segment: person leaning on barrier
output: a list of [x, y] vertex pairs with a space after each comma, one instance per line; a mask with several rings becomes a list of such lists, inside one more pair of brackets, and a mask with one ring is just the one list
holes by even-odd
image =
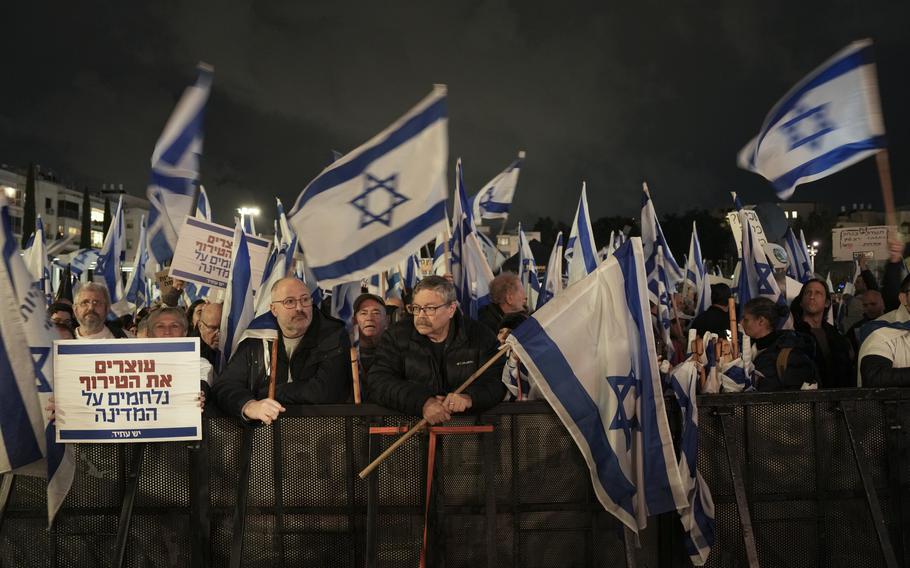
[[470, 410], [480, 413], [504, 399], [505, 387], [501, 381], [503, 362], [497, 359], [462, 395], [452, 393], [497, 352], [498, 344], [495, 335], [484, 326], [463, 316], [458, 309], [454, 285], [442, 276], [428, 276], [416, 285], [408, 311], [414, 316], [412, 321], [402, 321], [392, 326], [383, 336], [369, 374], [368, 395], [370, 401], [407, 414], [421, 416], [431, 424], [446, 422], [454, 414]]
[[854, 375], [854, 354], [850, 342], [832, 325], [825, 321], [827, 311], [831, 308], [831, 293], [825, 281], [815, 278], [807, 281], [791, 305], [795, 330], [811, 336], [815, 341], [815, 362], [819, 372], [819, 386], [826, 388], [843, 388], [855, 386]]
[[502, 319], [509, 313], [527, 312], [527, 298], [526, 293], [517, 275], [511, 272], [502, 272], [491, 281], [489, 286], [490, 294], [490, 303], [480, 309], [476, 320], [483, 324], [494, 333], [498, 333]]
[[362, 294], [354, 302], [353, 307], [354, 311], [353, 322], [357, 327], [359, 336], [359, 352], [360, 364], [364, 374], [359, 378], [364, 382], [374, 359], [376, 350], [383, 334], [389, 326], [389, 317], [387, 313], [385, 302], [378, 296], [371, 294]]
[[265, 359], [268, 346], [264, 340], [249, 337], [240, 344], [227, 366], [215, 381], [213, 389], [218, 405], [227, 413], [248, 420], [260, 420], [269, 425], [285, 409], [283, 404], [312, 404], [343, 403], [350, 399], [352, 390], [349, 353], [350, 343], [343, 323], [314, 309], [311, 295], [306, 285], [296, 278], [285, 278], [275, 283], [271, 290], [271, 312], [276, 318], [279, 329], [279, 343], [276, 380], [276, 399], [267, 398], [270, 368]]
[[131, 336], [119, 327], [108, 325], [106, 319], [110, 309], [110, 299], [107, 288], [100, 284], [91, 282], [82, 285], [76, 294], [74, 305], [74, 312], [79, 325], [75, 330], [76, 339], [99, 339], [126, 338]]
[[754, 380], [757, 391], [797, 390], [811, 388], [817, 383], [818, 373], [813, 360], [814, 348], [812, 337], [788, 330], [776, 330], [776, 323], [787, 317], [789, 311], [786, 306], [779, 305], [767, 298], [759, 297], [749, 301], [743, 306], [742, 331], [753, 340], [753, 351], [752, 360], [755, 367]]

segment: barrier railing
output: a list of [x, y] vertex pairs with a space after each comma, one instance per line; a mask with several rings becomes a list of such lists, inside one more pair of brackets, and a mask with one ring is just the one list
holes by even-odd
[[[451, 425], [492, 425], [492, 431], [437, 436], [433, 489], [427, 506], [427, 434], [414, 437], [364, 481], [355, 474], [396, 438], [369, 433], [371, 428], [407, 425], [416, 421], [373, 405], [293, 407], [272, 426], [249, 427], [229, 418], [207, 414], [202, 443], [78, 445], [76, 481], [52, 530], [46, 528], [46, 484], [40, 479], [6, 475], [0, 484], [0, 566], [418, 566], [427, 518], [427, 566], [595, 566], [610, 565], [689, 566], [676, 513], [655, 516], [640, 536], [642, 548], [627, 547], [623, 527], [599, 505], [592, 491], [587, 468], [568, 433], [544, 402], [502, 404], [484, 415], [456, 417]], [[718, 536], [708, 566], [898, 566], [909, 560], [910, 466], [907, 462], [910, 392], [889, 389], [700, 396], [699, 469], [713, 492]]]

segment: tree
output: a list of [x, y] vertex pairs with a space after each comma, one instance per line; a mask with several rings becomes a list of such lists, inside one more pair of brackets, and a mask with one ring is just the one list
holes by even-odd
[[563, 231], [563, 242], [567, 241], [571, 227], [562, 222], [554, 221], [550, 216], [546, 217], [539, 217], [532, 227], [532, 230], [540, 233], [540, 241], [542, 246], [549, 251], [555, 242], [557, 233]]
[[91, 204], [88, 187], [84, 187], [83, 195], [81, 225], [80, 243], [79, 245], [82, 249], [91, 247]]
[[109, 198], [105, 198], [104, 208], [103, 225], [103, 235], [106, 239], [112, 220], [112, 215], [110, 202]]
[[21, 246], [24, 248], [31, 234], [35, 230], [36, 224], [36, 168], [33, 164], [29, 164], [26, 181], [25, 200], [22, 224]]

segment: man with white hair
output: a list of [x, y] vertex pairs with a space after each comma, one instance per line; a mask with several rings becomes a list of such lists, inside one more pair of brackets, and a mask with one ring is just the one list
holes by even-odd
[[90, 282], [81, 286], [76, 294], [73, 308], [79, 326], [75, 330], [76, 339], [106, 339], [131, 337], [128, 333], [120, 328], [107, 324], [106, 319], [110, 309], [110, 297], [106, 287], [98, 283]]

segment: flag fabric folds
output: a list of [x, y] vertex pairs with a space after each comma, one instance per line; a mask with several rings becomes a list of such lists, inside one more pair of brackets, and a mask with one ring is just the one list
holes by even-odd
[[45, 303], [48, 304], [52, 296], [50, 273], [50, 266], [46, 244], [44, 225], [41, 216], [37, 214], [36, 219], [35, 230], [28, 242], [23, 250], [23, 259], [28, 270], [34, 280], [45, 296]]
[[444, 228], [446, 192], [446, 165], [448, 157], [447, 122], [447, 100], [445, 86], [437, 86], [432, 93], [397, 121], [369, 141], [331, 164], [301, 192], [288, 218], [306, 252], [308, 265], [321, 284], [326, 287], [366, 278], [400, 262]]
[[808, 253], [801, 240], [797, 238], [791, 227], [788, 227], [784, 237], [784, 247], [788, 256], [788, 260], [787, 275], [803, 284], [812, 277]]
[[451, 253], [446, 248], [451, 246], [451, 233], [448, 218], [446, 218], [443, 230], [436, 235], [433, 253], [433, 257], [432, 274], [442, 276], [450, 271], [450, 259], [447, 260], [447, 256]]
[[563, 290], [563, 236], [561, 230], [557, 235], [548, 262], [542, 286], [535, 309], [539, 309], [559, 293]]
[[337, 285], [332, 289], [331, 308], [331, 315], [344, 323], [349, 332], [352, 328], [354, 311], [353, 306], [354, 302], [361, 293], [361, 284], [359, 281]]
[[201, 62], [197, 67], [198, 74], [195, 84], [187, 88], [178, 102], [155, 146], [151, 160], [151, 175], [147, 191], [147, 197], [150, 203], [148, 225], [150, 258], [162, 266], [173, 257], [179, 231], [186, 216], [191, 215], [195, 188], [199, 177], [199, 159], [202, 153], [203, 134], [202, 125], [213, 76], [213, 67]]
[[133, 264], [133, 269], [130, 275], [125, 289], [124, 296], [125, 300], [139, 309], [150, 306], [150, 300], [147, 280], [146, 275], [146, 266], [148, 259], [146, 219], [144, 214], [140, 221], [140, 233]]
[[693, 221], [693, 226], [686, 266], [686, 285], [695, 291], [694, 315], [697, 316], [706, 311], [711, 305], [711, 291], [707, 276], [707, 272], [702, 255], [695, 221]]
[[273, 285], [286, 276], [293, 270], [294, 262], [294, 254], [297, 249], [297, 237], [289, 225], [280, 200], [276, 199], [278, 216], [276, 224], [281, 230], [274, 235], [276, 242], [270, 253], [264, 269], [258, 293], [255, 297], [255, 307], [254, 312], [257, 317], [270, 311], [271, 289]]
[[527, 237], [519, 223], [518, 234], [519, 232], [519, 268], [518, 277], [521, 284], [527, 295], [527, 303], [529, 308], [536, 308], [540, 292], [540, 283], [537, 272], [535, 260]]
[[489, 182], [472, 198], [471, 202], [474, 219], [489, 219], [506, 218], [513, 200], [521, 167], [525, 156], [525, 151], [520, 151], [517, 158], [502, 172]]
[[199, 192], [196, 206], [195, 217], [199, 219], [211, 222], [212, 220], [212, 215], [211, 206], [204, 188], [201, 184], [199, 187]]
[[852, 43], [813, 71], [789, 91], [769, 112], [758, 135], [741, 150], [738, 156], [738, 166], [761, 175], [770, 181], [780, 199], [787, 199], [792, 195], [797, 185], [817, 180], [839, 171], [873, 154], [886, 146], [884, 125], [879, 97], [872, 41], [867, 39]]
[[775, 302], [785, 301], [775, 278], [773, 268], [767, 258], [764, 250], [759, 243], [754, 231], [743, 210], [740, 210], [739, 214], [742, 227], [742, 238], [741, 265], [738, 284], [738, 299], [740, 315], [743, 307], [749, 300], [759, 297], [765, 297]]
[[658, 290], [657, 259], [658, 251], [662, 250], [664, 256], [663, 263], [669, 285], [675, 288], [676, 284], [683, 280], [684, 274], [673, 256], [664, 236], [646, 183], [643, 183], [643, 196], [641, 216], [641, 236], [645, 258], [645, 266], [648, 277], [648, 287], [652, 302], [658, 303]]
[[121, 273], [121, 265], [126, 243], [123, 210], [123, 201], [121, 196], [112, 217], [112, 221], [99, 254], [94, 274], [100, 277], [109, 292], [111, 303], [111, 311], [119, 317], [131, 311], [124, 297], [124, 291]]
[[220, 330], [219, 345], [221, 359], [220, 368], [224, 369], [241, 341], [242, 335], [254, 317], [253, 291], [249, 252], [246, 237], [239, 222], [235, 226], [231, 264], [231, 276], [225, 292]]
[[13, 234], [10, 213], [5, 199], [0, 195], [0, 301], [3, 315], [0, 319], [0, 472], [47, 477], [47, 499], [49, 526], [53, 520], [72, 484], [75, 468], [72, 450], [64, 444], [56, 443], [55, 422], [46, 422], [44, 409], [53, 393], [53, 374], [52, 332], [46, 318], [44, 294], [37, 286], [20, 256], [18, 243]]
[[583, 181], [582, 190], [568, 241], [565, 246], [565, 259], [567, 264], [568, 286], [582, 279], [595, 270], [598, 264], [598, 252], [594, 241], [586, 193], [586, 185]]
[[465, 315], [476, 320], [480, 308], [489, 303], [489, 283], [494, 278], [477, 237], [477, 231], [468, 202], [464, 185], [461, 159], [456, 162], [456, 186], [452, 226], [452, 235], [450, 255], [457, 298]]
[[507, 340], [527, 368], [531, 377], [575, 440], [589, 468], [595, 492], [603, 507], [636, 533], [647, 525], [647, 516], [688, 507], [688, 501], [677, 463], [665, 409], [650, 319], [642, 246], [639, 238], [631, 240], [586, 278], [554, 298], [514, 331]]

